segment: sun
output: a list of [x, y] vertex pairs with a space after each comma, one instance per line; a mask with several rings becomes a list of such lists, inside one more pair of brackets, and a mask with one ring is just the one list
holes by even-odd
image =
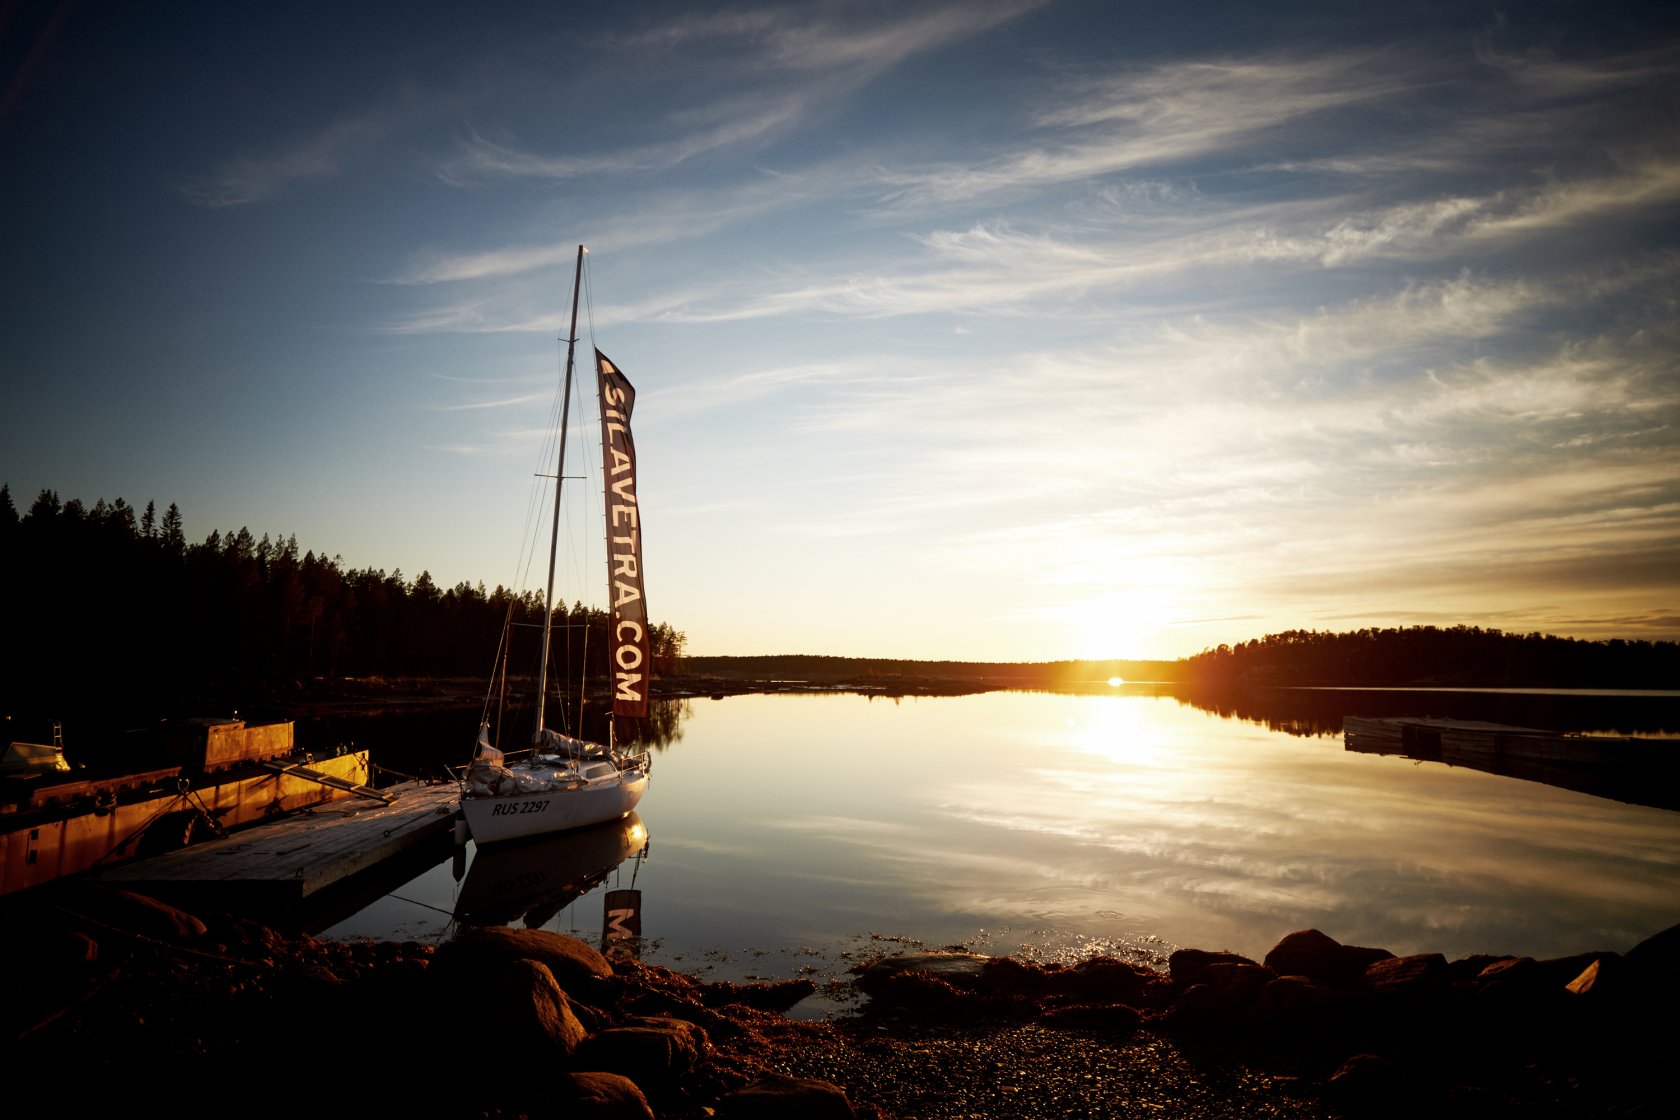
[[[1069, 655], [1082, 660], [1149, 657], [1161, 631], [1169, 627], [1169, 604], [1158, 588], [1141, 586], [1124, 590], [1103, 591], [1091, 597], [1066, 603], [1060, 612], [1066, 624], [1071, 644]], [[1107, 683], [1117, 685], [1125, 682], [1116, 676]]]

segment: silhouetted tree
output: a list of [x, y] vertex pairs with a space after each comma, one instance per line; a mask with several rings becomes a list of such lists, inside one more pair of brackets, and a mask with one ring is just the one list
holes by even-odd
[[185, 550], [186, 545], [181, 514], [176, 504], [172, 502], [166, 511], [162, 520], [161, 533], [164, 548], [171, 553], [179, 555]]
[[56, 492], [43, 488], [38, 495], [31, 507], [28, 516], [32, 518], [45, 519], [56, 517], [61, 511], [61, 506]]

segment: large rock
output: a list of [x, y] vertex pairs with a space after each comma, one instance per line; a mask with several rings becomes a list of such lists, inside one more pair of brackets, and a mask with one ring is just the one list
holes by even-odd
[[1072, 970], [1056, 966], [1050, 969], [1022, 962], [1010, 957], [996, 957], [985, 961], [981, 968], [979, 981], [987, 990], [1002, 994], [1026, 997], [1040, 997], [1054, 992], [1075, 990], [1079, 979]]
[[1217, 990], [1235, 1007], [1245, 1007], [1254, 1003], [1266, 986], [1276, 979], [1276, 974], [1269, 968], [1251, 962], [1242, 961], [1238, 962], [1219, 962], [1211, 964], [1202, 971], [1203, 982]]
[[1530, 957], [1506, 957], [1488, 963], [1476, 975], [1475, 982], [1478, 987], [1507, 983], [1528, 984], [1539, 984], [1544, 976], [1537, 960]]
[[1343, 945], [1315, 928], [1287, 934], [1265, 957], [1263, 963], [1280, 976], [1304, 976], [1326, 984], [1350, 984], [1360, 979], [1370, 964], [1394, 955], [1385, 949]]
[[693, 1024], [672, 1018], [647, 1017], [625, 1026], [609, 1028], [588, 1037], [578, 1049], [575, 1062], [580, 1067], [620, 1074], [630, 1078], [643, 1088], [652, 1091], [673, 1087], [698, 1066], [708, 1046], [706, 1032]]
[[1303, 976], [1318, 979], [1324, 978], [1339, 962], [1342, 945], [1317, 929], [1307, 929], [1293, 932], [1285, 936], [1266, 954], [1263, 964], [1281, 976]]
[[1563, 986], [1555, 972], [1530, 957], [1511, 957], [1488, 964], [1476, 977], [1471, 986], [1477, 1009], [1484, 1014], [1506, 1023], [1519, 1023], [1556, 1009], [1562, 1000]]
[[1623, 955], [1622, 962], [1626, 965], [1630, 983], [1638, 983], [1650, 1000], [1672, 1002], [1680, 993], [1680, 925], [1676, 925], [1640, 942]]
[[1159, 981], [1158, 974], [1125, 962], [1105, 957], [1098, 957], [1079, 962], [1071, 971], [1072, 975], [1065, 989], [1086, 999], [1134, 1003], [1141, 999], [1144, 992]]
[[1538, 962], [1547, 983], [1553, 989], [1562, 989], [1577, 977], [1591, 964], [1608, 957], [1616, 957], [1620, 955], [1612, 952], [1597, 951], [1575, 954], [1567, 957], [1547, 959]]
[[1168, 972], [1174, 981], [1186, 986], [1203, 982], [1206, 978], [1205, 973], [1210, 966], [1221, 964], [1243, 964], [1252, 965], [1257, 963], [1248, 958], [1230, 951], [1209, 951], [1191, 948], [1177, 950], [1170, 955], [1168, 962]]
[[529, 960], [544, 964], [562, 988], [588, 998], [601, 990], [613, 973], [612, 966], [600, 952], [576, 938], [545, 930], [487, 926], [461, 928], [450, 941], [439, 946], [434, 956], [432, 968], [443, 978], [460, 982], [514, 961]]
[[66, 903], [66, 908], [101, 925], [162, 940], [181, 941], [202, 938], [207, 932], [207, 925], [197, 917], [152, 897], [124, 889], [97, 884], [86, 884]]
[[875, 990], [888, 987], [896, 977], [907, 972], [930, 974], [954, 986], [972, 990], [979, 986], [986, 967], [993, 960], [987, 955], [950, 951], [893, 954], [865, 963], [853, 969], [858, 978], [857, 986], [867, 994], [874, 994]]
[[840, 1087], [826, 1081], [778, 1076], [770, 1076], [725, 1096], [719, 1101], [716, 1112], [717, 1120], [787, 1120], [792, 1116], [803, 1120], [856, 1120], [856, 1112]]
[[1680, 975], [1680, 925], [1675, 925], [1646, 939], [1626, 952], [1624, 958], [1629, 965], [1641, 972], [1648, 973], [1665, 973], [1671, 976]]
[[982, 986], [986, 967], [991, 958], [982, 955], [956, 952], [930, 952], [893, 955], [855, 967], [857, 987], [879, 1006], [903, 1009], [930, 1015], [949, 1015], [964, 1006], [975, 1006], [981, 1002], [976, 994]]
[[534, 1061], [569, 1062], [586, 1036], [585, 1029], [571, 1009], [567, 997], [546, 965], [527, 958], [506, 963], [485, 975], [475, 999], [464, 1005], [466, 1022], [493, 1024], [494, 1038], [505, 1053], [519, 1054]]
[[1336, 991], [1305, 976], [1284, 974], [1265, 987], [1245, 1017], [1246, 1021], [1258, 1025], [1300, 1029], [1320, 1028], [1331, 1025], [1332, 1015], [1341, 1007]]
[[1443, 955], [1435, 953], [1381, 959], [1369, 965], [1364, 973], [1365, 983], [1383, 1005], [1417, 1010], [1437, 1005], [1445, 999], [1450, 989], [1450, 975], [1447, 961]]
[[1659, 985], [1653, 985], [1649, 975], [1642, 974], [1622, 957], [1612, 954], [1593, 961], [1565, 986], [1569, 1005], [1586, 1009], [1598, 1015], [1609, 1013], [1626, 1017], [1631, 1020], [1670, 1013], [1673, 1007]]
[[1195, 984], [1185, 989], [1160, 1018], [1174, 1028], [1193, 1030], [1205, 1029], [1225, 1025], [1233, 1008], [1226, 996], [1208, 984]]
[[655, 1115], [641, 1091], [631, 1080], [621, 1075], [609, 1072], [587, 1071], [562, 1074], [559, 1094], [568, 1106], [564, 1115], [582, 1120], [654, 1120]]

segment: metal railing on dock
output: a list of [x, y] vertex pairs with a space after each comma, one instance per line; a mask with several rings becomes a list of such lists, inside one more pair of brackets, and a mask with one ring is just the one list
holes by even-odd
[[344, 779], [323, 773], [300, 764], [279, 762], [270, 760], [262, 763], [264, 767], [277, 773], [294, 776], [332, 788], [342, 790], [357, 796], [390, 804], [394, 799], [394, 795], [368, 786], [355, 784]]

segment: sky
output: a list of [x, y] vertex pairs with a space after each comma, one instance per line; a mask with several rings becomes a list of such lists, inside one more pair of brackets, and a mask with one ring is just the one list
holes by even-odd
[[[1668, 3], [1095, 3], [1076, 0], [775, 4], [121, 3], [7, 0], [0, 7], [0, 473], [21, 513], [38, 494], [179, 506], [189, 541], [244, 526], [359, 567], [490, 587], [519, 581], [564, 359], [577, 246], [588, 245], [578, 354], [599, 346], [633, 381], [646, 585], [651, 616], [684, 631], [692, 654], [798, 653], [936, 659], [1174, 658], [1284, 630], [1459, 624], [1590, 638], [1680, 639], [1680, 8]], [[568, 506], [567, 553], [588, 569], [589, 514]]]

